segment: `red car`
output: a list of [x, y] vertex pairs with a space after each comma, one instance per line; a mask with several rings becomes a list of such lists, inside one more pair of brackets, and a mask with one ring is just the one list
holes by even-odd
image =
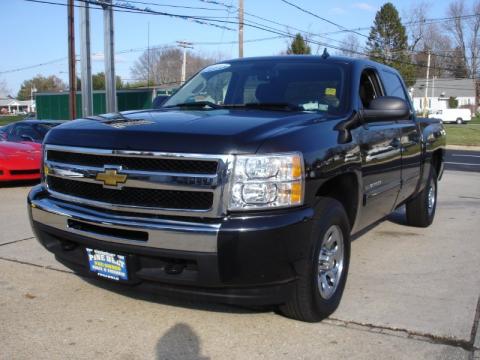
[[18, 142], [0, 141], [0, 182], [4, 181], [27, 180], [36, 180], [40, 179], [41, 155], [41, 144], [33, 142]]

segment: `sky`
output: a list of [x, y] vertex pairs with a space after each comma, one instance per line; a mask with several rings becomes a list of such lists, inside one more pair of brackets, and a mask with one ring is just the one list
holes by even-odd
[[[5, 81], [10, 94], [16, 95], [22, 82], [38, 74], [46, 76], [54, 74], [67, 82], [68, 77], [67, 46], [67, 8], [63, 6], [35, 3], [24, 0], [0, 0], [0, 30], [2, 35], [0, 59], [0, 81]], [[238, 37], [235, 24], [225, 24], [233, 30], [222, 29], [166, 16], [114, 12], [115, 41], [116, 63], [116, 73], [128, 82], [132, 77], [130, 69], [142, 52], [137, 49], [165, 45], [172, 45], [180, 39], [195, 43], [216, 42], [224, 43], [236, 41]], [[350, 29], [372, 26], [376, 11], [386, 2], [382, 0], [363, 0], [355, 1], [337, 0], [333, 1], [319, 0], [288, 0], [303, 8]], [[337, 27], [299, 10], [279, 0], [244, 0], [246, 12], [286, 25], [316, 34], [338, 31]], [[236, 21], [236, 12], [218, 4], [237, 6], [238, 0], [217, 0], [215, 4], [208, 0], [136, 0], [150, 3], [210, 8], [214, 10], [183, 9], [161, 6], [133, 4], [140, 7], [148, 7], [153, 10], [179, 14], [201, 16], [217, 16], [229, 21]], [[247, 42], [251, 40], [269, 38], [277, 35], [246, 26], [244, 32], [244, 56], [276, 55], [287, 48], [288, 40], [284, 38], [253, 42]], [[92, 69], [93, 73], [103, 71], [103, 11], [91, 9], [91, 37]], [[234, 58], [238, 56], [238, 44], [195, 44], [193, 51], [208, 55], [221, 54], [223, 58]], [[430, 1], [428, 17], [433, 18], [445, 17], [449, 0]], [[418, 0], [392, 1], [402, 17]], [[346, 33], [328, 34], [325, 43], [336, 44], [334, 40], [344, 40]], [[78, 8], [76, 8], [76, 53], [79, 57], [79, 23]], [[49, 62], [53, 63], [20, 71], [16, 69]], [[323, 52], [323, 47], [312, 45], [313, 52]], [[285, 31], [285, 26], [271, 24], [269, 25]], [[246, 20], [265, 22], [246, 15]], [[66, 4], [66, 0], [49, 0], [53, 2]], [[358, 37], [362, 45], [366, 38]], [[363, 34], [368, 35], [368, 30], [361, 30]], [[289, 33], [297, 32], [290, 28]], [[76, 70], [79, 74], [79, 63]]]

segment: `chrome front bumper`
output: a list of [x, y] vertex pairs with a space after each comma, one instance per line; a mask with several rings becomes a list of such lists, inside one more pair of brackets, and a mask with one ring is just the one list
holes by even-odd
[[[30, 192], [28, 201], [31, 220], [53, 228], [103, 241], [161, 249], [211, 253], [217, 253], [218, 234], [220, 227], [220, 223], [202, 223], [120, 215], [98, 211], [77, 205], [67, 203], [51, 198], [40, 184]], [[145, 234], [145, 240], [136, 240], [121, 238], [122, 231]], [[82, 228], [72, 226], [73, 222], [86, 225]]]

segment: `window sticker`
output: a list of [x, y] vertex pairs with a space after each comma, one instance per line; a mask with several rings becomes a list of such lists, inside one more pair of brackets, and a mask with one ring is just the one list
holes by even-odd
[[326, 88], [325, 91], [325, 95], [334, 96], [336, 96], [336, 89], [334, 88]]

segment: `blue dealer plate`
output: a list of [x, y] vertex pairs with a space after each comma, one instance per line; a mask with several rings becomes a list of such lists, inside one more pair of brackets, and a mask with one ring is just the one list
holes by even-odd
[[103, 251], [93, 249], [89, 248], [86, 248], [89, 264], [90, 270], [98, 275], [98, 276], [117, 281], [122, 280], [128, 280], [128, 275], [127, 268], [126, 259], [124, 255], [119, 255]]

